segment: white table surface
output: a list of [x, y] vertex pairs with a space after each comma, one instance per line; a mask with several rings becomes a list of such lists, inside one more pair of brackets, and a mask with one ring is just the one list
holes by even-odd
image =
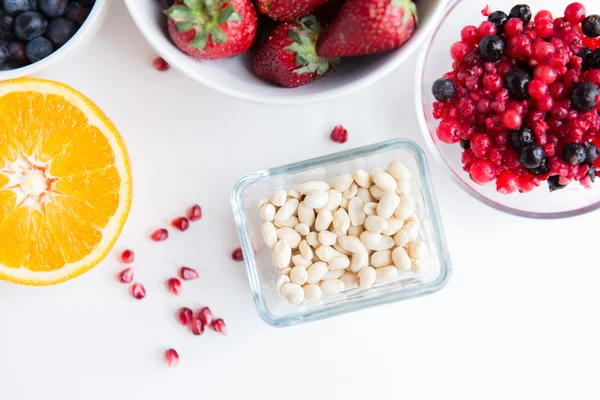
[[[274, 329], [263, 322], [255, 311], [243, 263], [233, 263], [229, 254], [238, 244], [229, 198], [234, 183], [245, 173], [400, 136], [422, 143], [412, 101], [414, 60], [370, 88], [326, 104], [280, 109], [238, 101], [199, 85], [173, 70], [163, 74], [150, 67], [154, 54], [134, 26], [123, 5], [116, 1], [100, 34], [85, 51], [44, 72], [41, 76], [68, 83], [93, 99], [118, 126], [128, 146], [134, 170], [135, 194], [131, 215], [113, 252], [100, 266], [80, 278], [57, 287], [32, 288], [0, 283], [0, 400], [41, 399], [303, 399], [506, 399], [519, 398], [597, 399], [600, 350], [598, 228], [600, 213], [559, 221], [536, 221], [510, 217], [484, 206], [457, 188], [438, 165], [431, 165], [454, 268], [450, 283], [438, 294], [285, 329]], [[206, 304], [225, 319], [231, 334], [226, 338], [210, 332], [195, 338], [175, 321], [175, 310], [184, 305], [196, 307]], [[174, 234], [169, 241], [157, 245], [147, 239], [148, 233], [195, 202], [202, 204], [205, 217], [185, 234]], [[136, 301], [114, 277], [119, 270], [118, 253], [126, 248], [135, 249], [137, 276], [149, 292], [144, 301]], [[198, 268], [202, 279], [185, 284], [180, 298], [168, 294], [163, 283], [182, 263]], [[332, 126], [342, 122], [351, 133], [348, 143], [340, 146], [327, 139]], [[177, 368], [168, 369], [162, 357], [169, 346], [178, 349], [182, 360]]]

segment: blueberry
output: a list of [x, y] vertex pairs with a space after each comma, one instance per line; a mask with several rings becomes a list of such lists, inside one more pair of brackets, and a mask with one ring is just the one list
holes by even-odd
[[526, 72], [519, 69], [515, 69], [510, 72], [505, 76], [504, 81], [504, 86], [508, 91], [510, 97], [517, 100], [524, 100], [529, 97], [528, 90], [528, 85], [531, 80], [531, 76]]
[[522, 20], [525, 26], [527, 24], [531, 21], [532, 15], [532, 14], [531, 10], [529, 6], [525, 4], [521, 4], [519, 5], [515, 5], [511, 10], [509, 13], [509, 19], [512, 18], [518, 18]]
[[549, 159], [545, 158], [544, 159], [539, 167], [535, 168], [528, 169], [530, 172], [537, 176], [546, 174], [550, 172], [550, 169], [548, 165], [548, 160]]
[[534, 169], [540, 167], [545, 157], [545, 154], [543, 149], [540, 145], [534, 144], [522, 148], [519, 154], [518, 159], [519, 162], [529, 169]]
[[456, 87], [453, 81], [449, 79], [445, 78], [441, 78], [436, 80], [432, 86], [432, 92], [434, 96], [437, 101], [446, 102], [450, 100], [455, 96], [456, 92]]
[[16, 17], [15, 22], [15, 34], [19, 39], [28, 41], [40, 36], [43, 35], [47, 27], [48, 21], [38, 12], [29, 11], [23, 13]]
[[4, 9], [10, 14], [15, 15], [23, 12], [32, 10], [30, 0], [2, 0], [2, 4]]
[[597, 176], [597, 170], [595, 166], [591, 164], [590, 163], [589, 168], [587, 175], [588, 176], [590, 177], [592, 182], [594, 182]]
[[494, 62], [499, 60], [504, 52], [505, 48], [504, 42], [501, 36], [497, 35], [486, 35], [479, 43], [479, 53], [482, 59], [486, 61]]
[[497, 29], [498, 34], [502, 34], [504, 32], [504, 28], [507, 21], [508, 21], [508, 17], [506, 13], [502, 11], [493, 11], [488, 18], [488, 21], [492, 22], [496, 27]]
[[582, 28], [583, 34], [589, 37], [595, 38], [600, 36], [600, 15], [588, 15], [582, 22]]
[[570, 143], [564, 146], [562, 155], [564, 160], [568, 163], [572, 165], [577, 165], [582, 163], [586, 160], [586, 156], [587, 156], [585, 147], [583, 145], [575, 143]]
[[74, 22], [79, 26], [81, 26], [88, 16], [91, 10], [91, 5], [82, 4], [82, 3], [78, 1], [74, 1], [69, 4], [66, 10], [64, 16], [68, 18]]
[[0, 43], [0, 67], [4, 66], [9, 60], [10, 62], [10, 56], [8, 48], [6, 44], [2, 43], [1, 45]]
[[589, 60], [589, 69], [600, 69], [600, 48], [594, 50], [588, 58]]
[[531, 127], [527, 126], [522, 126], [519, 130], [511, 132], [511, 142], [513, 147], [517, 150], [532, 144], [535, 142], [535, 138], [534, 133]]
[[460, 147], [464, 150], [470, 149], [470, 140], [460, 139], [459, 141]]
[[587, 47], [583, 47], [576, 55], [582, 59], [582, 72], [587, 71], [587, 70], [591, 69], [592, 55], [592, 50]]
[[568, 185], [563, 185], [559, 183], [559, 177], [560, 176], [556, 175], [548, 178], [547, 182], [548, 182], [550, 192], [553, 192], [564, 188]]
[[572, 106], [579, 110], [588, 111], [594, 108], [597, 103], [596, 98], [598, 95], [598, 87], [594, 83], [590, 82], [579, 82], [574, 85], [571, 91], [571, 100]]
[[68, 5], [68, 0], [39, 0], [39, 10], [49, 17], [54, 18], [62, 16], [65, 12]]
[[34, 63], [46, 57], [51, 54], [54, 50], [51, 42], [47, 39], [43, 37], [37, 37], [30, 41], [26, 46], [26, 55], [29, 60]]
[[586, 143], [585, 145], [586, 155], [585, 162], [587, 163], [591, 163], [598, 159], [599, 155], [599, 150], [597, 146], [595, 144], [591, 143]]
[[58, 48], [65, 44], [75, 33], [77, 31], [77, 27], [74, 22], [69, 19], [64, 17], [60, 17], [52, 20], [49, 22], [48, 27], [46, 31], [46, 36], [51, 42], [55, 48]]
[[529, 76], [533, 76], [535, 69], [535, 67], [531, 66], [528, 61], [518, 60], [517, 60], [516, 64], [517, 68], [529, 74]]
[[29, 64], [29, 60], [27, 59], [25, 50], [26, 46], [24, 42], [18, 41], [14, 41], [9, 43], [8, 48], [10, 55], [12, 61], [18, 66], [23, 66]]
[[14, 17], [5, 11], [0, 8], [0, 39], [9, 40], [13, 38], [13, 33]]

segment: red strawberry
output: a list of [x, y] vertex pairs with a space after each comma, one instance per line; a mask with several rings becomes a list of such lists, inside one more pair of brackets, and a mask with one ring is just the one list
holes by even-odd
[[168, 24], [169, 32], [175, 44], [185, 53], [199, 60], [208, 59], [212, 60], [230, 57], [246, 52], [250, 47], [256, 34], [257, 24], [257, 15], [251, 0], [185, 0], [177, 2], [164, 12], [168, 17]]
[[257, 0], [257, 4], [259, 12], [268, 16], [275, 20], [286, 21], [291, 21], [305, 16], [309, 14], [314, 10], [327, 2], [327, 0]]
[[366, 55], [393, 50], [403, 45], [414, 33], [417, 23], [416, 5], [410, 0], [348, 0], [344, 5], [330, 27], [321, 38], [317, 46], [317, 53], [323, 57], [337, 57]]
[[317, 55], [315, 46], [319, 36], [322, 32], [321, 26], [314, 16], [307, 16], [300, 20], [283, 23], [276, 28], [261, 46], [255, 56], [254, 71], [260, 77], [284, 87], [297, 87], [308, 83], [320, 77], [337, 68], [340, 60], [324, 58]]

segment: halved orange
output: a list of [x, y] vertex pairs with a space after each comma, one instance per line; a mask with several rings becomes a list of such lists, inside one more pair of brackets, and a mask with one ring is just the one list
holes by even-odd
[[25, 78], [0, 82], [0, 279], [27, 285], [51, 285], [71, 279], [93, 268], [108, 254], [120, 233], [130, 210], [132, 195], [131, 169], [125, 145], [115, 126], [94, 103], [77, 91], [63, 84], [46, 80]]

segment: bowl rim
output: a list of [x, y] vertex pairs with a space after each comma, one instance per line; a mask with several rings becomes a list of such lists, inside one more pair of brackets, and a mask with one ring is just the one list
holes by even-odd
[[[247, 174], [236, 183], [231, 196], [231, 201], [246, 268], [256, 309], [260, 317], [267, 323], [275, 327], [285, 327], [307, 322], [319, 320], [367, 308], [414, 298], [437, 292], [446, 285], [451, 275], [452, 267], [442, 220], [425, 153], [416, 143], [408, 139], [394, 139], [278, 167]], [[422, 182], [424, 198], [435, 234], [435, 239], [433, 243], [438, 253], [440, 265], [440, 274], [435, 280], [416, 286], [371, 297], [355, 299], [345, 304], [340, 304], [314, 311], [283, 316], [273, 315], [267, 308], [257, 273], [258, 269], [253, 246], [248, 233], [248, 225], [244, 208], [242, 195], [247, 187], [254, 183], [267, 178], [279, 177], [375, 154], [382, 151], [400, 149], [408, 151], [415, 159]]]
[[[436, 0], [429, 20], [424, 25], [420, 25], [416, 32], [407, 43], [397, 50], [390, 60], [374, 70], [362, 76], [350, 83], [342, 86], [327, 88], [320, 92], [294, 95], [283, 97], [276, 94], [260, 94], [237, 90], [226, 86], [217, 81], [209, 79], [195, 73], [193, 67], [180, 64], [168, 54], [163, 44], [153, 39], [154, 35], [151, 25], [144, 22], [140, 14], [134, 11], [140, 2], [139, 0], [125, 0], [126, 6], [136, 26], [153, 49], [172, 66], [190, 78], [203, 84], [215, 90], [235, 98], [260, 104], [277, 105], [303, 105], [324, 102], [357, 91], [374, 83], [386, 76], [394, 70], [419, 48], [423, 41], [429, 37], [430, 32], [443, 16], [448, 0]], [[175, 48], [169, 39], [168, 43]]]
[[434, 40], [441, 26], [447, 19], [455, 8], [463, 0], [451, 0], [448, 4], [443, 16], [440, 20], [437, 28], [432, 31], [428, 37], [418, 55], [416, 68], [415, 87], [414, 93], [417, 118], [422, 135], [428, 148], [433, 155], [437, 162], [443, 165], [445, 171], [460, 188], [462, 190], [484, 204], [494, 209], [507, 214], [515, 216], [533, 219], [560, 219], [573, 217], [585, 214], [600, 209], [600, 201], [590, 205], [573, 210], [556, 212], [541, 212], [525, 211], [503, 205], [488, 198], [472, 188], [463, 181], [458, 174], [448, 163], [441, 153], [433, 138], [426, 121], [425, 111], [423, 108], [423, 89], [425, 67], [425, 63], [429, 55]]
[[90, 13], [84, 22], [74, 35], [60, 48], [45, 58], [41, 60], [23, 67], [16, 68], [12, 70], [0, 71], [0, 81], [14, 79], [31, 75], [36, 73], [65, 57], [81, 44], [83, 37], [95, 28], [97, 23], [101, 22], [101, 17], [109, 4], [109, 0], [97, 0], [92, 8]]

